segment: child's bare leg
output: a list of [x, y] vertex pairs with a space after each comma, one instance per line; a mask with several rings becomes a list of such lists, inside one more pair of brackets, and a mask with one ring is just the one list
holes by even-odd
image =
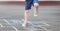
[[23, 26], [27, 26], [26, 25], [28, 21], [28, 18], [30, 10], [25, 10], [24, 17], [24, 21]]
[[38, 12], [39, 4], [38, 3], [34, 3], [34, 10], [35, 8], [34, 12], [34, 16], [37, 16]]

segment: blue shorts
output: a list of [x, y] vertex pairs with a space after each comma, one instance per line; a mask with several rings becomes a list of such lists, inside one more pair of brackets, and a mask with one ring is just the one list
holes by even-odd
[[27, 10], [31, 9], [31, 5], [34, 5], [34, 3], [38, 3], [38, 0], [25, 0], [25, 10]]

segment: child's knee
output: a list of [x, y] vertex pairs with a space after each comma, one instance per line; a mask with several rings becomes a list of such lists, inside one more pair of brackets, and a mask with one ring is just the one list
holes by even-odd
[[39, 7], [39, 4], [38, 3], [34, 3], [34, 7], [37, 7], [35, 8]]
[[29, 13], [30, 11], [31, 10], [26, 10], [25, 13]]

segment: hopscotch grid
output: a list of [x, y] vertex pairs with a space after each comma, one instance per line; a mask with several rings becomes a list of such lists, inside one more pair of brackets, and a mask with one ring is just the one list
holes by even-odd
[[9, 23], [6, 19], [3, 19], [4, 21], [10, 25], [12, 26], [10, 27], [12, 27], [17, 31], [19, 30], [14, 26]]
[[[47, 31], [48, 30], [44, 27], [40, 26], [39, 27]], [[44, 24], [48, 26], [50, 25], [48, 24], [44, 22], [45, 23], [41, 22], [39, 22]], [[12, 26], [16, 29], [14, 30], [17, 30], [14, 26]], [[31, 23], [29, 20], [28, 23]], [[35, 27], [34, 30], [36, 29]], [[23, 21], [23, 20], [22, 19], [22, 21]], [[7, 22], [7, 21], [6, 20], [6, 22]], [[8, 22], [8, 24], [9, 24], [9, 23]]]
[[[18, 31], [16, 27], [12, 26], [6, 19], [3, 19], [4, 21], [10, 25], [17, 31]], [[50, 25], [44, 22], [45, 23], [41, 22], [40, 23], [46, 24], [44, 25], [50, 26]], [[40, 26], [42, 28], [47, 31], [48, 30], [44, 27]], [[3, 25], [1, 23], [0, 25], [3, 27]], [[31, 23], [29, 20], [28, 23]], [[23, 20], [22, 19], [22, 21], [23, 21]]]

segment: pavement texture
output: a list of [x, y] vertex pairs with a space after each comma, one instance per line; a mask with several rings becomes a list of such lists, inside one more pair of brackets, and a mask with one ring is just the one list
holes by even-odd
[[25, 9], [24, 11], [24, 5], [0, 5], [0, 31], [60, 31], [60, 6], [39, 6], [39, 13], [37, 17], [34, 17], [34, 9], [33, 6], [30, 12], [29, 21], [27, 27], [22, 27], [21, 23], [23, 18], [24, 13]]

